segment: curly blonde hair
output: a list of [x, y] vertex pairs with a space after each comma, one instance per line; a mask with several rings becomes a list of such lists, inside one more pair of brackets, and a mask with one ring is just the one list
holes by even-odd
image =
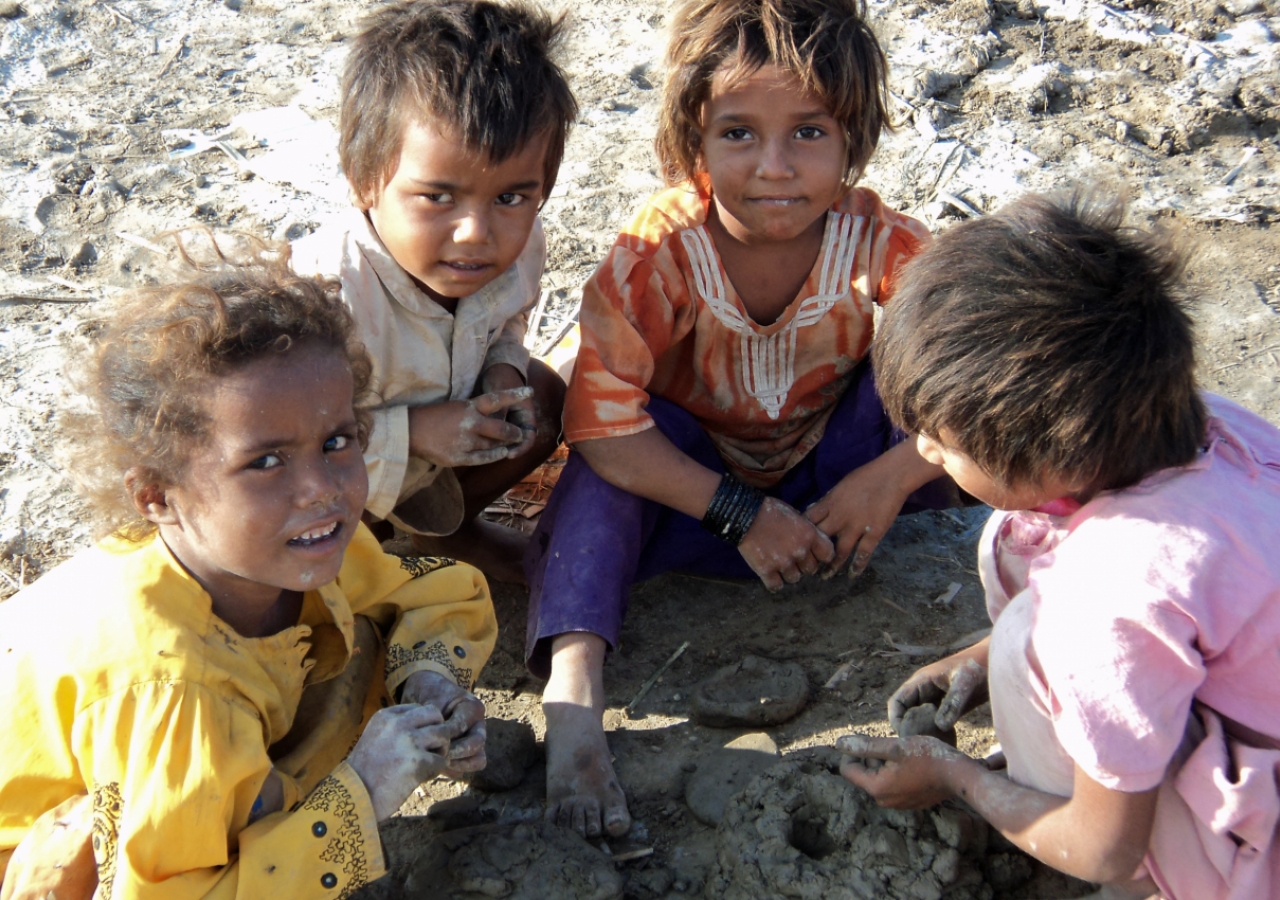
[[[210, 380], [265, 356], [285, 353], [297, 345], [317, 343], [343, 356], [351, 367], [361, 446], [366, 444], [371, 419], [361, 403], [369, 394], [372, 365], [334, 281], [296, 275], [288, 268], [288, 246], [274, 247], [243, 235], [234, 240], [208, 238], [199, 262], [188, 252], [189, 238], [174, 234], [182, 276], [171, 282], [140, 288], [115, 301], [105, 315], [90, 323], [81, 347], [73, 354], [68, 373], [74, 396], [60, 415], [61, 454], [72, 479], [97, 516], [98, 536], [113, 534], [137, 541], [154, 533], [155, 525], [140, 516], [125, 485], [126, 473], [139, 470], [146, 481], [163, 485], [179, 484], [191, 450], [206, 438], [214, 424], [204, 407]], [[224, 252], [229, 243], [238, 247], [234, 256]]]

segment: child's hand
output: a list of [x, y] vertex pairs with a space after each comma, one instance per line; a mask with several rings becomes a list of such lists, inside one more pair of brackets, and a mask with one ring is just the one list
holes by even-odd
[[[538, 425], [533, 396], [531, 392], [526, 399], [507, 408], [505, 417], [506, 421], [519, 427], [524, 433], [524, 445], [510, 456], [518, 456], [530, 447], [535, 439]], [[481, 382], [484, 393], [498, 393], [523, 387], [527, 383], [516, 368], [508, 364], [497, 364], [487, 369], [482, 375]]]
[[453, 401], [409, 408], [410, 451], [412, 455], [444, 467], [478, 466], [517, 456], [531, 445], [535, 434], [494, 415], [526, 402], [531, 402], [532, 388], [522, 386], [515, 389], [483, 394], [468, 401]]
[[835, 551], [831, 541], [817, 528], [786, 503], [775, 498], [767, 498], [739, 547], [740, 553], [770, 591], [780, 590], [784, 583], [796, 584], [803, 576], [815, 574], [823, 565], [831, 562]]
[[987, 669], [986, 664], [989, 638], [972, 647], [917, 670], [897, 689], [888, 701], [888, 718], [895, 732], [900, 732], [903, 718], [907, 711], [922, 704], [931, 703], [939, 707], [934, 722], [940, 731], [952, 731], [959, 719], [970, 710], [986, 702], [988, 695]]
[[850, 473], [822, 498], [806, 510], [805, 516], [836, 543], [835, 559], [824, 569], [823, 576], [829, 578], [844, 567], [853, 553], [850, 575], [859, 574], [867, 565], [877, 545], [893, 524], [910, 492], [876, 465], [877, 460]]
[[957, 768], [967, 764], [976, 765], [969, 757], [935, 738], [917, 735], [909, 738], [880, 738], [852, 734], [836, 739], [836, 750], [853, 758], [841, 765], [841, 775], [870, 794], [882, 807], [904, 809], [928, 808], [956, 795], [955, 776]]
[[446, 770], [450, 741], [447, 735], [452, 730], [436, 707], [407, 704], [383, 708], [373, 715], [347, 761], [360, 777], [370, 795], [377, 821], [382, 821], [396, 812], [415, 788]]
[[488, 762], [485, 753], [486, 730], [484, 705], [475, 695], [463, 689], [439, 673], [428, 671], [419, 671], [409, 676], [404, 683], [401, 696], [402, 702], [433, 706], [442, 711], [445, 718], [444, 726], [450, 741], [448, 755], [448, 775], [482, 770]]

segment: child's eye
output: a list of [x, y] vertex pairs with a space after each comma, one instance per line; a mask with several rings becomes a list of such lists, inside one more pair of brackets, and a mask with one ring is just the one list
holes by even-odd
[[257, 458], [248, 464], [247, 468], [261, 470], [274, 468], [283, 465], [283, 460], [278, 454], [270, 453]]
[[796, 138], [803, 140], [814, 140], [825, 135], [825, 131], [817, 126], [808, 125], [799, 127], [795, 134]]
[[326, 441], [323, 449], [327, 452], [331, 452], [343, 450], [350, 446], [352, 442], [352, 438], [347, 435], [335, 435]]
[[723, 138], [732, 141], [744, 141], [750, 139], [751, 135], [750, 131], [745, 128], [737, 127], [728, 130], [723, 134]]
[[453, 202], [453, 195], [449, 193], [427, 193], [420, 195], [432, 203], [439, 204], [449, 204]]
[[512, 192], [507, 192], [498, 196], [496, 201], [499, 206], [514, 207], [521, 205], [526, 199], [524, 195]]

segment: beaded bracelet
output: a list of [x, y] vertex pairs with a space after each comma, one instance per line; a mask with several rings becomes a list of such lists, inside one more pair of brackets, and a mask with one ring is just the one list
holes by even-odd
[[740, 545], [764, 503], [765, 495], [761, 491], [726, 473], [722, 479], [701, 521], [702, 527], [709, 532], [735, 545]]

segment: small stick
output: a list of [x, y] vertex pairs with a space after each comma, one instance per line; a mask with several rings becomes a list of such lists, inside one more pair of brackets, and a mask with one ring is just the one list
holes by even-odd
[[161, 78], [165, 76], [172, 65], [178, 59], [185, 47], [187, 39], [187, 34], [183, 33], [179, 38], [177, 47], [168, 58], [164, 65], [158, 74], [157, 78]]
[[90, 297], [61, 297], [34, 295], [17, 294], [0, 296], [0, 304], [21, 303], [72, 303], [76, 304], [92, 302], [94, 298]]
[[1245, 356], [1236, 361], [1217, 368], [1212, 371], [1219, 372], [1234, 367], [1254, 358], [1267, 354], [1280, 349], [1280, 345], [1272, 345]]
[[861, 671], [861, 663], [850, 660], [837, 669], [824, 685], [824, 689], [834, 689], [849, 678], [852, 671]]
[[117, 231], [116, 236], [120, 239], [139, 247], [161, 255], [166, 253], [166, 249], [155, 243], [125, 231]]
[[688, 647], [690, 643], [687, 639], [680, 646], [664, 664], [644, 683], [635, 697], [623, 710], [628, 714], [633, 713], [639, 703], [668, 669], [683, 653]]
[[880, 599], [886, 604], [908, 616], [912, 616], [913, 614], [903, 607], [889, 599], [882, 597]]
[[937, 199], [954, 207], [961, 212], [972, 218], [979, 218], [983, 216], [983, 213], [975, 207], [955, 195], [945, 192], [940, 192], [936, 195]]
[[17, 581], [8, 572], [1, 568], [0, 569], [0, 575], [16, 590], [21, 590], [22, 585]]
[[612, 857], [614, 862], [624, 862], [644, 858], [652, 855], [655, 850], [651, 847], [640, 848], [620, 853]]
[[962, 584], [957, 582], [953, 582], [948, 585], [948, 589], [936, 598], [934, 603], [944, 606], [950, 606], [958, 593], [962, 589]]
[[1238, 164], [1233, 168], [1223, 177], [1222, 182], [1225, 185], [1230, 185], [1239, 175], [1250, 159], [1258, 152], [1256, 147], [1250, 146], [1245, 149]]
[[540, 292], [538, 300], [532, 312], [526, 328], [525, 347], [531, 350], [537, 342], [538, 331], [544, 312], [545, 307], [551, 292], [545, 290]]
[[48, 275], [47, 280], [53, 283], [80, 293], [86, 293], [89, 289], [73, 281], [53, 275]]

